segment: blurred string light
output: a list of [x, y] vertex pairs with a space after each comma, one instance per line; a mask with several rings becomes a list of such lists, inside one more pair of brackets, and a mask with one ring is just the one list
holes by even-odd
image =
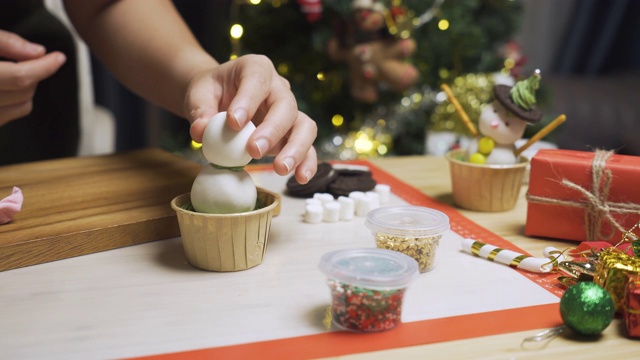
[[438, 23], [438, 28], [443, 31], [447, 30], [449, 27], [449, 21], [445, 19], [440, 19]]
[[229, 58], [232, 59], [239, 57], [242, 51], [241, 39], [244, 32], [243, 26], [238, 22], [240, 6], [247, 5], [256, 6], [265, 3], [272, 5], [274, 7], [279, 7], [288, 2], [288, 0], [232, 0], [230, 8], [230, 21], [232, 24], [230, 31], [231, 52]]
[[395, 146], [394, 141], [398, 135], [412, 131], [416, 120], [427, 125], [426, 114], [430, 114], [436, 105], [436, 96], [438, 92], [433, 90], [430, 86], [425, 85], [410, 90], [396, 103], [386, 104], [382, 103], [374, 108], [369, 114], [362, 116], [362, 123], [357, 130], [349, 131], [345, 133], [344, 128], [348, 125], [341, 114], [334, 114], [331, 122], [334, 127], [334, 134], [317, 144], [318, 153], [320, 158], [327, 159], [354, 160], [352, 159], [379, 157], [392, 154]]
[[[465, 111], [473, 122], [477, 124], [477, 119], [485, 105], [492, 100], [492, 90], [495, 83], [494, 74], [476, 73], [471, 73], [456, 77], [450, 84], [451, 89]], [[454, 107], [447, 99], [446, 94], [439, 92], [436, 96], [436, 106], [430, 118], [431, 125], [430, 128], [434, 131], [451, 131], [462, 134], [466, 134], [467, 130]]]
[[[350, 131], [345, 134], [336, 133], [327, 141], [321, 144], [321, 150], [323, 154], [329, 154], [336, 158], [343, 160], [350, 160], [360, 158], [368, 158], [382, 156], [386, 155], [392, 147], [393, 143], [393, 137], [390, 126], [385, 118], [382, 117], [375, 121], [369, 120], [357, 130]], [[339, 114], [335, 114], [332, 118], [332, 124], [337, 129], [344, 125], [344, 120], [343, 116]]]
[[344, 118], [342, 115], [338, 114], [337, 114], [332, 117], [332, 121], [333, 126], [338, 127], [342, 126], [344, 122]]
[[239, 40], [242, 36], [244, 31], [242, 25], [238, 24], [234, 24], [233, 26], [232, 24], [230, 31], [230, 35], [232, 39]]

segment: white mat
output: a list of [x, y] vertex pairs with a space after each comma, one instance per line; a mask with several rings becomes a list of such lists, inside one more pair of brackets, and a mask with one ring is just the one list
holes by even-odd
[[[317, 268], [320, 257], [326, 252], [340, 248], [376, 246], [372, 236], [364, 225], [364, 218], [358, 217], [348, 222], [309, 224], [302, 222], [304, 200], [283, 196], [282, 214], [274, 219], [266, 257], [262, 264], [250, 270], [232, 273], [214, 273], [195, 269], [187, 264], [179, 237], [0, 273], [0, 356], [9, 359], [54, 358], [77, 359], [130, 357], [166, 353], [322, 333], [327, 331], [322, 322], [331, 297], [324, 277]], [[436, 268], [420, 277], [407, 291], [402, 320], [406, 322], [559, 302], [558, 297], [508, 267], [460, 252], [460, 235], [449, 230], [441, 240]], [[286, 179], [267, 171], [252, 174], [257, 185], [278, 192], [284, 192]], [[390, 204], [405, 204], [403, 200], [393, 195]]]

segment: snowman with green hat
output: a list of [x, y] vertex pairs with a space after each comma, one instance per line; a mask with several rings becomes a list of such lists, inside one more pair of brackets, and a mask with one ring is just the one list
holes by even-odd
[[478, 127], [482, 136], [471, 141], [467, 150], [467, 160], [472, 163], [481, 164], [514, 164], [518, 161], [515, 152], [515, 142], [523, 137], [526, 125], [538, 123], [542, 119], [542, 114], [537, 107], [535, 93], [539, 86], [540, 78], [540, 70], [537, 70], [526, 80], [517, 81], [513, 87], [501, 84], [493, 86], [495, 99], [483, 109], [478, 120]]

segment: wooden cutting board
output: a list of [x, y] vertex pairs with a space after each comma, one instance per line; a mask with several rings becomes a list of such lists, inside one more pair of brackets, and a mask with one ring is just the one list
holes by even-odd
[[0, 167], [0, 199], [10, 194], [13, 186], [19, 186], [23, 192], [24, 200], [22, 209], [9, 224], [0, 225], [0, 271], [37, 264], [172, 237], [179, 236], [179, 229], [175, 213], [169, 203], [176, 196], [190, 191], [191, 184], [202, 166], [158, 149], [146, 149], [126, 153], [103, 156], [69, 158]]

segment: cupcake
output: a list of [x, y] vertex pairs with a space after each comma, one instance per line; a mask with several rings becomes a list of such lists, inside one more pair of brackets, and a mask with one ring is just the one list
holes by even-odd
[[204, 130], [202, 151], [209, 164], [205, 165], [195, 179], [190, 193], [177, 196], [171, 203], [172, 208], [176, 211], [183, 243], [187, 259], [193, 266], [209, 271], [235, 271], [249, 269], [262, 263], [267, 246], [272, 217], [279, 213], [280, 198], [277, 194], [256, 187], [250, 174], [243, 168], [252, 160], [246, 150], [247, 141], [256, 128], [250, 121], [241, 131], [234, 131], [226, 124], [226, 112], [221, 112], [211, 119]]

